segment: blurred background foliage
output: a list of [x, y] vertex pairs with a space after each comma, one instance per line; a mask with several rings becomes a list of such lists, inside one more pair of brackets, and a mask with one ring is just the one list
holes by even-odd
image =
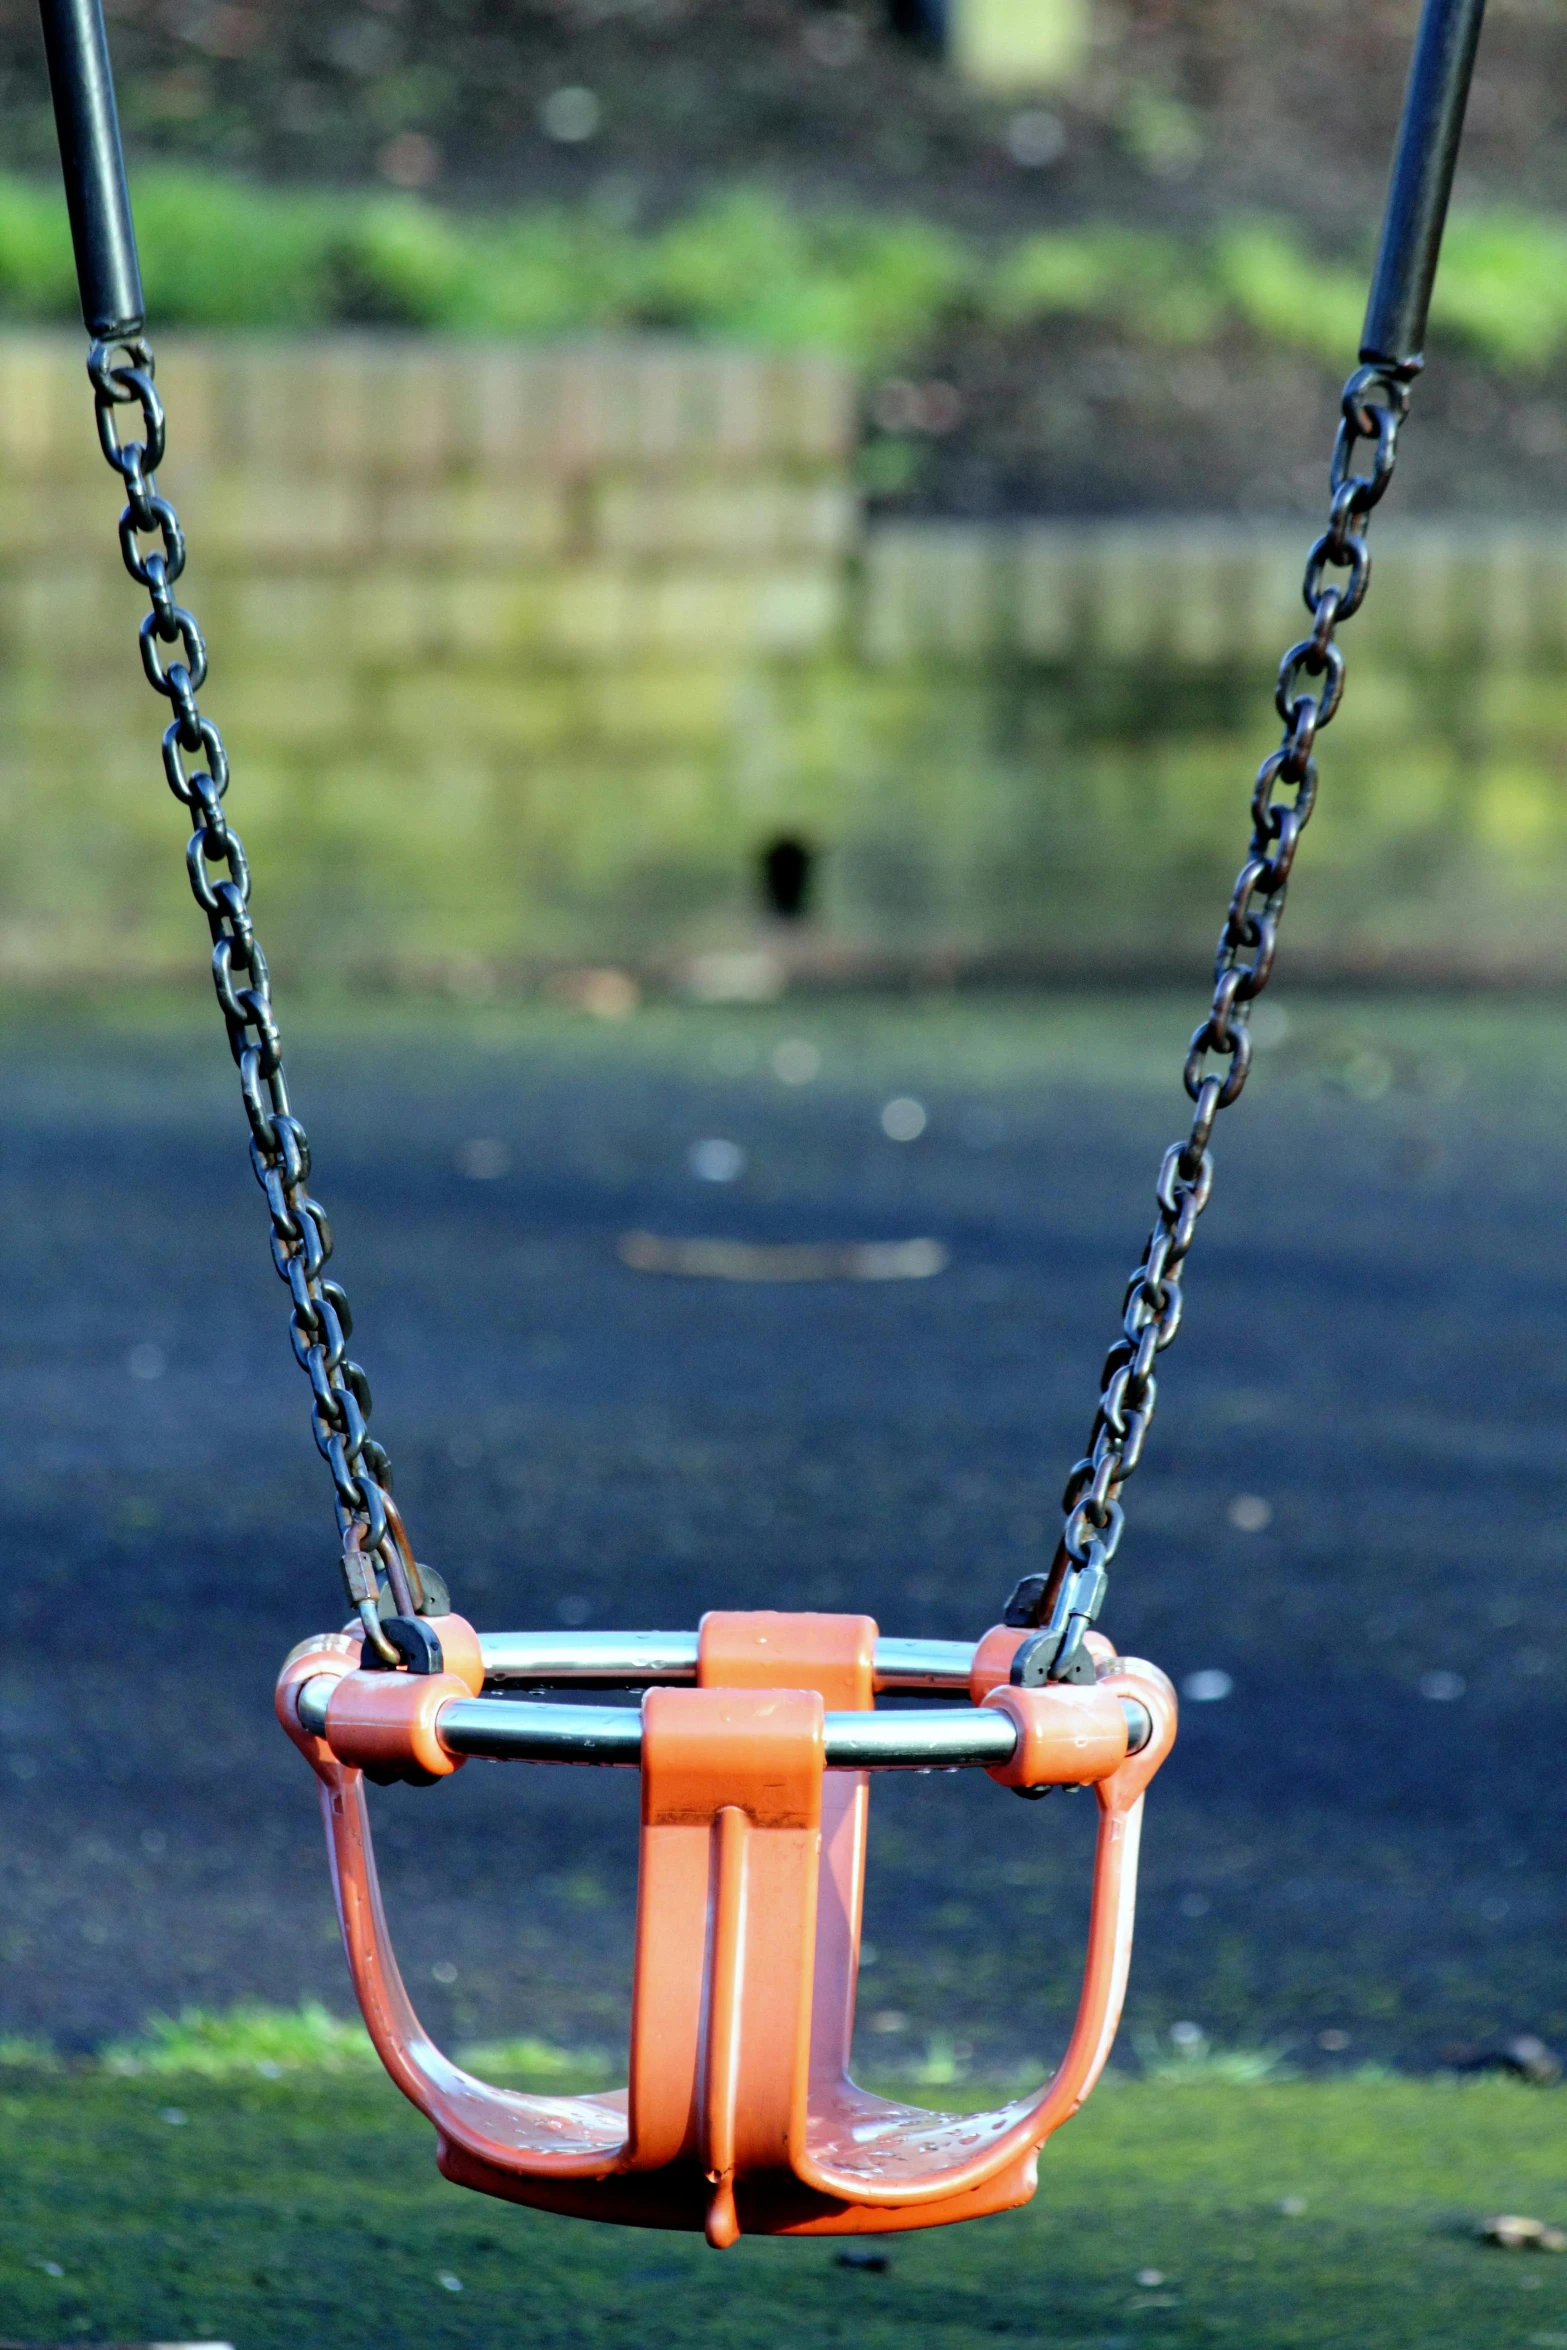
[[[803, 211], [763, 185], [734, 186], [659, 227], [638, 227], [593, 204], [470, 215], [403, 192], [298, 191], [251, 186], [205, 169], [158, 167], [139, 173], [134, 194], [149, 302], [163, 324], [206, 328], [297, 329], [370, 322], [466, 335], [546, 336], [659, 328], [780, 348], [821, 350], [866, 368], [909, 364], [933, 335], [962, 321], [998, 330], [1063, 318], [1110, 322], [1172, 349], [1201, 344], [1239, 326], [1260, 342], [1335, 362], [1354, 347], [1364, 300], [1365, 270], [1315, 253], [1289, 222], [1260, 215], [1234, 219], [1204, 239], [1107, 224], [1038, 232], [991, 248], [924, 219], [865, 210]], [[1436, 306], [1436, 324], [1497, 365], [1538, 370], [1567, 344], [1567, 224], [1519, 210], [1487, 209], [1454, 219]], [[9, 175], [0, 180], [0, 316], [24, 322], [72, 321], [77, 303], [66, 224], [54, 187]]]
[[[1350, 362], [1415, 10], [1400, 0], [1094, 0], [1073, 69], [1046, 88], [987, 86], [939, 52], [939, 0], [328, 0], [111, 0], [111, 36], [158, 324], [300, 331], [346, 324], [480, 337], [563, 338], [649, 330], [836, 355], [864, 372], [868, 445], [861, 484], [882, 509], [954, 515], [1313, 509], [1318, 499], [1323, 414]], [[1434, 326], [1442, 363], [1423, 387], [1414, 494], [1423, 509], [1537, 513], [1567, 506], [1567, 60], [1551, 0], [1492, 0]], [[31, 0], [0, 1], [0, 317], [67, 323], [73, 316], [45, 83]], [[1256, 407], [1270, 417], [1269, 456], [1234, 420]], [[980, 0], [947, 0], [955, 24]]]

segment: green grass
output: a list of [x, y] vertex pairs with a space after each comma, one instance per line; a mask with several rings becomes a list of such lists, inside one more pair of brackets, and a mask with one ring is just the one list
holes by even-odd
[[[159, 168], [135, 176], [138, 228], [151, 315], [161, 326], [302, 330], [347, 320], [479, 336], [545, 337], [657, 328], [781, 349], [827, 351], [865, 368], [909, 363], [947, 325], [974, 318], [1005, 327], [1076, 316], [1112, 324], [1158, 345], [1199, 344], [1238, 326], [1262, 341], [1342, 364], [1358, 340], [1367, 256], [1336, 259], [1309, 252], [1287, 222], [1239, 219], [1204, 240], [1101, 224], [1039, 234], [989, 251], [927, 220], [864, 211], [802, 212], [762, 189], [739, 185], [654, 231], [633, 230], [591, 206], [461, 215], [412, 196], [266, 189], [215, 174]], [[1548, 217], [1495, 208], [1454, 215], [1435, 305], [1436, 323], [1484, 357], [1514, 369], [1545, 367], [1567, 343], [1567, 227]], [[58, 187], [0, 174], [0, 316], [37, 322], [74, 320], [76, 291]]]
[[[176, 2016], [153, 2015], [140, 2034], [110, 2042], [99, 2051], [98, 2061], [109, 2073], [123, 2077], [186, 2075], [217, 2081], [373, 2070], [378, 2061], [361, 2021], [334, 2015], [318, 2001], [308, 2000], [291, 2010], [245, 2000], [222, 2012], [187, 2006]], [[569, 2081], [573, 2088], [608, 2083], [609, 2069], [597, 2055], [558, 2048], [536, 2037], [521, 2037], [459, 2047], [459, 2059], [486, 2078], [545, 2088]], [[34, 2068], [59, 2069], [59, 2058], [45, 2043], [0, 2038], [0, 2073]]]
[[187, 2007], [177, 2017], [154, 2016], [140, 2035], [112, 2042], [99, 2053], [109, 2072], [129, 2077], [170, 2074], [199, 2075], [215, 2081], [249, 2075], [270, 2078], [303, 2071], [315, 2074], [373, 2067], [377, 2058], [360, 2020], [339, 2018], [317, 2001], [306, 2001], [290, 2012], [256, 2002], [242, 2002], [222, 2013]]
[[0, 2095], [6, 2193], [0, 2205], [0, 2324], [27, 2341], [226, 2339], [242, 2350], [486, 2350], [511, 2341], [635, 2350], [781, 2350], [839, 2341], [858, 2350], [963, 2350], [1003, 2338], [1065, 2350], [1227, 2343], [1254, 2350], [1541, 2350], [1567, 2344], [1567, 2259], [1496, 2252], [1477, 2241], [1476, 2222], [1502, 2209], [1567, 2220], [1567, 2099], [1501, 2082], [1372, 2080], [1243, 2085], [1195, 2069], [1188, 2079], [1109, 2083], [1047, 2150], [1035, 2204], [990, 2222], [892, 2240], [885, 2274], [840, 2268], [832, 2243], [746, 2242], [722, 2257], [689, 2238], [604, 2229], [517, 2210], [451, 2188], [434, 2171], [430, 2130], [376, 2074], [290, 2078], [12, 2074]]

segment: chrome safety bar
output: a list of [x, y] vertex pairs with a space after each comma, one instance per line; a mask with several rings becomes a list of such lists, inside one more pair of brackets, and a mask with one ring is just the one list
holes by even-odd
[[[629, 1707], [605, 1707], [480, 1697], [449, 1699], [434, 1721], [441, 1744], [454, 1754], [483, 1758], [637, 1767], [641, 1757], [642, 1727], [640, 1711]], [[1010, 1717], [995, 1708], [961, 1708], [826, 1713], [825, 1720], [826, 1763], [829, 1768], [930, 1770], [1003, 1765], [1013, 1754], [1018, 1733]], [[326, 1732], [327, 1708], [338, 1677], [322, 1673], [301, 1685], [296, 1705], [302, 1726], [318, 1736]], [[1149, 1714], [1134, 1700], [1122, 1698], [1130, 1754], [1141, 1750], [1153, 1733]]]
[[[618, 1687], [695, 1681], [698, 1661], [697, 1632], [531, 1631], [482, 1635], [480, 1644], [487, 1685]], [[975, 1651], [972, 1642], [878, 1638], [874, 1658], [875, 1685], [879, 1690], [934, 1691], [966, 1688]]]

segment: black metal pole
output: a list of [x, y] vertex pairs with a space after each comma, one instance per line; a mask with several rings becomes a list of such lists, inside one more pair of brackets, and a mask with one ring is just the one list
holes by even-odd
[[1486, 0], [1425, 0], [1411, 64], [1391, 173], [1379, 251], [1363, 329], [1361, 361], [1408, 365], [1420, 357]]
[[144, 304], [101, 0], [39, 0], [84, 322], [91, 336], [108, 341], [135, 335], [144, 323]]

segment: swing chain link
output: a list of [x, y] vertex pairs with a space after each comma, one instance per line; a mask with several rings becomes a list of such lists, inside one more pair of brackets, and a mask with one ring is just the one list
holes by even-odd
[[[323, 1274], [334, 1244], [326, 1213], [308, 1191], [310, 1146], [303, 1126], [290, 1110], [268, 970], [249, 910], [250, 875], [243, 845], [224, 813], [230, 765], [219, 729], [196, 704], [209, 667], [199, 623], [173, 596], [187, 559], [184, 535], [174, 507], [157, 491], [156, 474], [165, 454], [165, 420], [149, 342], [140, 336], [117, 343], [94, 342], [88, 360], [100, 445], [126, 492], [118, 533], [125, 568], [147, 592], [151, 607], [138, 632], [147, 681], [173, 708], [161, 742], [169, 788], [196, 820], [185, 854], [190, 885], [213, 939], [212, 972], [250, 1128], [252, 1168], [269, 1204], [273, 1264], [291, 1294], [290, 1333], [295, 1357], [311, 1382], [313, 1436], [332, 1474], [347, 1591], [383, 1661], [396, 1663], [396, 1651], [376, 1633], [377, 1563], [384, 1563], [396, 1607], [406, 1616], [415, 1614], [418, 1580], [391, 1496], [391, 1466], [385, 1450], [367, 1431], [372, 1396], [365, 1372], [345, 1352], [353, 1324], [345, 1292]], [[139, 408], [142, 438], [121, 437], [116, 411]]]
[[[1181, 1271], [1213, 1185], [1212, 1134], [1217, 1115], [1239, 1099], [1251, 1066], [1250, 1007], [1270, 980], [1291, 869], [1317, 797], [1316, 737], [1339, 711], [1345, 663], [1334, 632], [1360, 609], [1370, 579], [1370, 516], [1389, 486], [1417, 360], [1399, 368], [1376, 363], [1358, 368], [1345, 385], [1331, 467], [1329, 521], [1308, 554], [1302, 590], [1312, 631], [1283, 655], [1274, 696], [1284, 741], [1260, 766], [1251, 796], [1252, 834], [1219, 938], [1212, 1005], [1191, 1039], [1183, 1074], [1194, 1112], [1189, 1132], [1166, 1151], [1156, 1184], [1157, 1220], [1123, 1299], [1122, 1331], [1106, 1356], [1087, 1454], [1071, 1470], [1063, 1497], [1065, 1524], [1051, 1568], [1019, 1580], [1004, 1610], [1008, 1625], [1043, 1628], [1019, 1650], [1012, 1677], [1027, 1682], [1095, 1679], [1094, 1661], [1084, 1639], [1102, 1604], [1125, 1518], [1119, 1493], [1141, 1461], [1157, 1398], [1156, 1361], [1178, 1334], [1184, 1305]], [[1362, 442], [1373, 444], [1367, 470], [1352, 469]], [[1349, 575], [1339, 584], [1325, 580], [1330, 568]], [[1228, 1065], [1220, 1071], [1205, 1066], [1214, 1055]]]

